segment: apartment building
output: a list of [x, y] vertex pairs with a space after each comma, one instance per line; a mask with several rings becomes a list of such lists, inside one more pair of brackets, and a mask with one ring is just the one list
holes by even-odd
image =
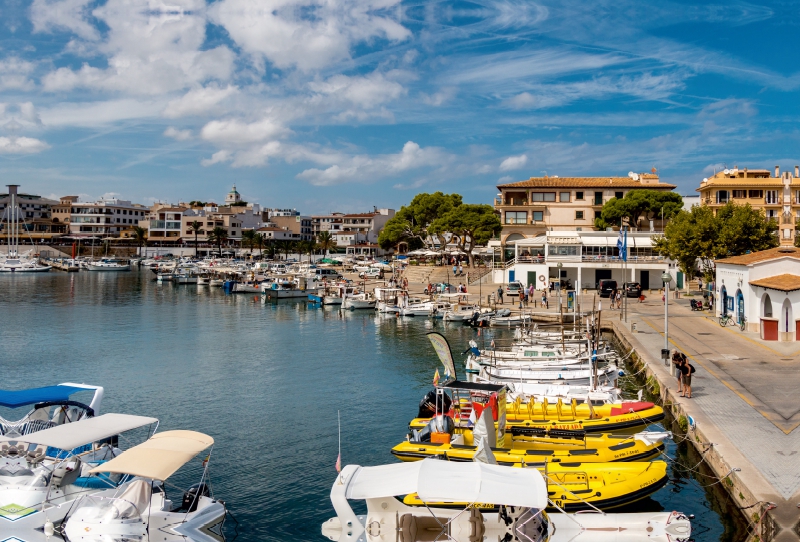
[[536, 177], [521, 181], [497, 186], [499, 192], [494, 201], [494, 207], [499, 214], [503, 227], [500, 243], [508, 251], [513, 250], [513, 244], [519, 240], [536, 237], [551, 231], [594, 231], [594, 219], [600, 217], [603, 205], [612, 198], [623, 198], [630, 190], [645, 189], [671, 191], [676, 185], [662, 183], [656, 173], [631, 173], [624, 177], [560, 177], [556, 176]]
[[316, 238], [321, 232], [326, 231], [332, 233], [342, 231], [343, 217], [345, 213], [332, 213], [328, 215], [313, 215], [311, 218], [312, 233]]
[[308, 216], [303, 216], [298, 214], [289, 216], [281, 215], [273, 215], [270, 219], [270, 223], [278, 227], [289, 231], [296, 235], [297, 240], [311, 241], [315, 239], [312, 227], [312, 217]]
[[150, 211], [146, 206], [135, 204], [130, 201], [113, 198], [90, 203], [82, 203], [77, 201], [70, 201], [69, 234], [74, 237], [119, 237], [121, 231], [139, 224], [139, 222], [146, 219]]
[[152, 208], [145, 226], [143, 226], [141, 220], [139, 225], [148, 229], [148, 238], [152, 241], [179, 241], [182, 236], [182, 221], [184, 213], [189, 210], [187, 207], [166, 205], [162, 204], [155, 204]]
[[797, 231], [796, 225], [800, 215], [800, 166], [794, 166], [794, 172], [788, 171], [781, 173], [779, 166], [775, 166], [774, 173], [767, 169], [757, 169], [739, 168], [734, 165], [734, 168], [721, 170], [708, 178], [704, 178], [696, 192], [700, 192], [701, 203], [708, 206], [716, 211], [729, 202], [740, 204], [749, 204], [754, 208], [764, 211], [767, 217], [774, 219], [778, 224], [781, 245], [793, 245]]
[[185, 241], [194, 241], [195, 235], [193, 225], [195, 222], [199, 223], [200, 230], [197, 234], [197, 238], [198, 242], [207, 242], [209, 233], [217, 227], [221, 227], [225, 229], [227, 233], [228, 240], [236, 242], [241, 241], [242, 231], [244, 229], [242, 220], [235, 214], [226, 214], [206, 211], [206, 209], [189, 209], [182, 214], [180, 227], [181, 231], [180, 237]]
[[[28, 237], [39, 239], [49, 238], [66, 233], [66, 226], [58, 221], [54, 221], [52, 215], [52, 207], [58, 204], [57, 201], [31, 194], [16, 193], [16, 204], [19, 210], [19, 217], [23, 237]], [[10, 205], [11, 199], [9, 193], [0, 194], [0, 232], [4, 232], [4, 224], [10, 220]]]
[[297, 241], [301, 240], [300, 234], [294, 232], [284, 228], [273, 226], [265, 226], [257, 229], [257, 233], [261, 234], [265, 241]]

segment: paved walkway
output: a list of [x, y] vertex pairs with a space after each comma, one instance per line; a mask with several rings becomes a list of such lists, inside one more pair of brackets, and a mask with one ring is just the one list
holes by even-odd
[[[689, 413], [697, 407], [707, 417], [784, 499], [789, 499], [800, 493], [800, 431], [795, 430], [800, 424], [800, 373], [797, 366], [800, 343], [781, 343], [761, 341], [756, 334], [743, 332], [733, 327], [722, 328], [707, 313], [691, 311], [680, 302], [670, 302], [669, 335], [670, 346], [685, 353], [697, 370], [693, 378], [693, 398], [679, 398], [682, 405], [689, 407]], [[663, 305], [659, 299], [655, 302], [633, 305], [628, 321], [637, 324], [635, 339], [653, 356], [659, 359], [663, 341]]]

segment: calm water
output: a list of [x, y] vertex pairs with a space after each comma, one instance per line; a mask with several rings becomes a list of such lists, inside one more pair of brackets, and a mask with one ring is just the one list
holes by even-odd
[[[415, 415], [418, 401], [428, 389], [438, 363], [424, 335], [432, 329], [445, 332], [457, 354], [477, 332], [459, 325], [376, 317], [372, 312], [348, 312], [308, 307], [304, 302], [290, 300], [263, 304], [247, 294], [225, 295], [220, 289], [152, 283], [150, 272], [51, 274], [37, 276], [0, 276], [0, 326], [2, 389], [16, 389], [72, 381], [103, 385], [107, 391], [101, 411], [149, 415], [161, 419], [161, 429], [192, 429], [211, 434], [216, 440], [210, 465], [215, 496], [226, 501], [239, 523], [238, 542], [302, 540], [323, 542], [319, 525], [334, 514], [328, 499], [337, 453], [337, 410], [341, 411], [343, 463], [370, 465], [394, 461], [389, 449], [404, 438], [408, 421]], [[695, 540], [743, 540], [746, 533], [732, 523], [728, 500], [699, 486], [714, 481], [674, 467], [670, 483], [647, 501], [638, 504], [636, 510], [676, 509], [695, 514]], [[670, 445], [669, 454], [685, 465], [694, 466], [700, 460], [683, 446]], [[187, 488], [199, 471], [199, 461], [174, 478], [174, 483]]]

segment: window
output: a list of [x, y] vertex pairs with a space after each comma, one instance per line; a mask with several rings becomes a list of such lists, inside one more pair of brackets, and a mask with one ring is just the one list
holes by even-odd
[[624, 197], [624, 193], [620, 191], [616, 191], [618, 192], [615, 192], [615, 198], [620, 199], [621, 199]]
[[577, 191], [575, 194], [575, 199], [578, 200], [583, 200], [584, 198], [584, 192], [582, 191]]
[[602, 205], [603, 203], [603, 193], [602, 191], [598, 191], [594, 193], [594, 205]]
[[726, 190], [718, 190], [716, 196], [716, 203], [727, 203], [729, 199], [729, 192]]
[[594, 218], [596, 219], [601, 218], [601, 211], [595, 211], [594, 214]]
[[769, 219], [776, 219], [778, 218], [778, 214], [777, 210], [766, 210], [766, 217]]
[[548, 254], [552, 256], [576, 256], [578, 253], [578, 246], [568, 246], [548, 245]]
[[532, 192], [531, 195], [531, 201], [535, 202], [539, 201], [550, 202], [555, 202], [556, 200], [555, 196], [556, 196], [555, 192]]
[[560, 192], [559, 199], [560, 202], [570, 202], [570, 192]]
[[777, 204], [778, 202], [778, 191], [776, 190], [767, 190], [766, 192], [765, 190], [765, 195], [766, 203], [769, 204]]
[[505, 224], [523, 224], [527, 223], [527, 212], [505, 212]]
[[543, 211], [533, 211], [532, 214], [532, 220], [536, 222], [540, 222], [543, 221]]
[[754, 198], [759, 199], [763, 198], [763, 190], [749, 190], [749, 198]]
[[575, 214], [575, 219], [578, 220], [583, 220], [584, 218], [584, 211], [576, 211]]
[[734, 199], [738, 199], [745, 198], [746, 196], [747, 191], [745, 190], [733, 190], [732, 192], [732, 196]]

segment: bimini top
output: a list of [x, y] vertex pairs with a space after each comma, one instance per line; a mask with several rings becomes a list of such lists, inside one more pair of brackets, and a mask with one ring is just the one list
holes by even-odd
[[538, 469], [524, 469], [473, 462], [455, 462], [426, 459], [421, 461], [370, 467], [358, 467], [349, 482], [346, 492], [347, 499], [364, 499], [399, 496], [416, 492], [424, 502], [455, 502], [472, 503], [476, 502], [544, 509], [547, 505], [547, 487]]
[[16, 441], [52, 447], [64, 450], [71, 450], [80, 446], [105, 439], [123, 432], [159, 422], [156, 418], [114, 413], [109, 413], [98, 417], [88, 418], [38, 431], [24, 436], [0, 436], [0, 442]]
[[72, 394], [90, 389], [96, 389], [96, 387], [80, 387], [67, 384], [62, 384], [58, 385], [22, 390], [0, 390], [0, 406], [13, 408], [45, 402], [67, 401]]
[[113, 459], [91, 470], [90, 473], [116, 473], [127, 474], [155, 480], [165, 480], [199, 453], [212, 445], [214, 441], [212, 437], [195, 431], [175, 430], [156, 434], [145, 442], [129, 449]]

